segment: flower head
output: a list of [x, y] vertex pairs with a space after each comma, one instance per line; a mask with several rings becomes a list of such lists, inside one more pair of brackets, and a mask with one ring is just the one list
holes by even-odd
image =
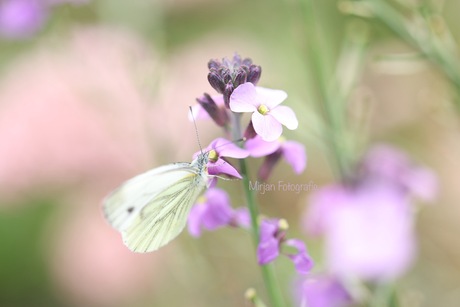
[[233, 209], [230, 204], [230, 200], [228, 194], [223, 190], [216, 188], [211, 188], [201, 197], [196, 205], [192, 209], [189, 215], [188, 224], [189, 233], [193, 236], [197, 237], [201, 235], [201, 229], [212, 230], [227, 226], [249, 228], [250, 221], [249, 214], [246, 208]]
[[288, 141], [281, 137], [277, 140], [270, 142], [264, 141], [259, 135], [254, 138], [246, 141], [245, 148], [250, 152], [250, 156], [255, 157], [260, 157], [267, 156], [259, 171], [258, 175], [260, 179], [265, 180], [269, 177], [274, 167], [282, 156], [288, 164], [290, 164], [296, 174], [299, 174], [303, 172], [307, 163], [307, 156], [303, 145], [295, 141]]
[[255, 87], [252, 83], [248, 82], [239, 86], [235, 89], [230, 97], [230, 109], [234, 112], [252, 112], [251, 120], [254, 128], [257, 133], [264, 140], [269, 142], [278, 139], [282, 133], [282, 125], [285, 125], [288, 129], [293, 130], [298, 127], [298, 121], [295, 114], [291, 108], [279, 105], [287, 98], [287, 93], [281, 90], [276, 90], [259, 87]]
[[[428, 171], [424, 169], [423, 175], [415, 176], [421, 168], [412, 164], [406, 155], [394, 149], [380, 147], [376, 152], [373, 148], [365, 157], [360, 168], [351, 184], [337, 184], [325, 187], [311, 196], [309, 215], [305, 217], [307, 229], [310, 233], [324, 235], [326, 255], [328, 266], [331, 271], [341, 277], [349, 277], [372, 281], [381, 280], [391, 280], [399, 277], [408, 269], [414, 260], [416, 245], [412, 210], [409, 195], [418, 194], [407, 183], [417, 186], [417, 181], [421, 181], [423, 186], [432, 193], [435, 180], [430, 176], [430, 180], [426, 180]], [[411, 178], [408, 182], [406, 178]]]
[[[214, 175], [223, 174], [238, 178], [241, 178], [241, 176], [238, 172], [233, 166], [223, 159], [223, 157], [227, 157], [240, 159], [245, 158], [249, 156], [249, 152], [239, 147], [230, 141], [223, 138], [217, 138], [207, 147], [202, 151], [210, 153], [209, 154], [208, 171], [210, 175]], [[200, 152], [196, 152], [194, 156], [196, 157]]]
[[251, 59], [247, 58], [243, 59], [236, 53], [231, 60], [227, 58], [222, 59], [222, 61], [214, 60], [209, 61], [208, 66], [209, 69], [208, 80], [212, 87], [218, 92], [222, 94], [226, 107], [229, 108], [229, 100], [233, 90], [243, 83], [249, 82], [255, 85], [260, 78], [261, 72], [261, 67], [253, 64]]
[[363, 158], [361, 165], [361, 175], [364, 180], [378, 180], [388, 182], [396, 186], [404, 193], [408, 193], [425, 201], [433, 201], [436, 196], [438, 187], [435, 174], [427, 168], [415, 164], [407, 154], [391, 146], [383, 144], [379, 144], [372, 147]]
[[321, 275], [312, 275], [303, 280], [299, 281], [296, 286], [295, 295], [299, 306], [320, 307], [342, 307], [351, 306], [353, 301], [351, 296], [339, 280], [333, 276]]
[[313, 266], [313, 262], [306, 249], [305, 245], [301, 240], [293, 239], [285, 240], [286, 232], [288, 225], [284, 219], [264, 219], [260, 226], [260, 239], [257, 251], [258, 264], [263, 265], [267, 264], [275, 260], [280, 254], [282, 245], [293, 247], [297, 251], [294, 253], [290, 253], [284, 254], [292, 260], [298, 273], [303, 274], [307, 274]]
[[47, 12], [47, 8], [43, 1], [31, 0], [7, 0], [0, 2], [0, 35], [9, 38], [22, 38], [30, 36], [39, 30], [46, 18]]

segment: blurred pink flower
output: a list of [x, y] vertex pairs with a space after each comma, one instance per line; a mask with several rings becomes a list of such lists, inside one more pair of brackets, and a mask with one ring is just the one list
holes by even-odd
[[339, 280], [331, 276], [323, 275], [311, 275], [306, 278], [297, 281], [295, 285], [294, 295], [299, 307], [300, 306], [317, 307], [341, 307], [352, 306], [353, 301], [351, 296]]
[[380, 145], [371, 149], [365, 156], [353, 181], [346, 184], [336, 184], [325, 187], [312, 195], [310, 203], [311, 207], [305, 218], [305, 225], [309, 233], [317, 235], [325, 235], [325, 250], [328, 268], [332, 273], [344, 278], [359, 278], [365, 280], [391, 280], [399, 277], [406, 272], [414, 260], [416, 248], [416, 241], [413, 223], [413, 215], [410, 196], [414, 195], [424, 199], [434, 199], [436, 188], [436, 180], [433, 174], [429, 170], [413, 164], [406, 155], [394, 148]]
[[314, 194], [311, 199], [311, 207], [306, 222], [311, 233], [324, 235], [327, 266], [332, 273], [344, 278], [360, 278], [366, 280], [385, 280], [397, 278], [404, 273], [412, 263], [415, 253], [415, 238], [412, 213], [407, 199], [392, 187], [375, 185], [352, 189], [337, 185], [326, 187]]
[[14, 198], [41, 189], [60, 189], [83, 184], [88, 186], [111, 183], [114, 187], [120, 180], [145, 169], [151, 163], [151, 153], [148, 147], [148, 106], [149, 96], [145, 95], [136, 81], [147, 76], [142, 65], [154, 65], [149, 49], [144, 43], [130, 34], [100, 29], [77, 30], [67, 43], [57, 42], [62, 46], [49, 49], [50, 41], [42, 48], [14, 63], [0, 84], [0, 160], [0, 193]]
[[39, 31], [43, 26], [49, 14], [52, 6], [57, 4], [68, 3], [79, 4], [89, 2], [89, 0], [4, 0], [0, 2], [0, 36], [11, 39], [23, 39], [31, 36]]
[[61, 298], [67, 305], [71, 303], [77, 306], [129, 306], [143, 298], [144, 300], [154, 293], [156, 284], [160, 281], [163, 267], [162, 262], [166, 261], [164, 252], [160, 253], [144, 255], [133, 253], [124, 246], [118, 232], [111, 228], [104, 219], [97, 204], [100, 196], [84, 198], [79, 197], [75, 200], [79, 205], [62, 207], [61, 211], [54, 219], [48, 228], [48, 242], [44, 247], [50, 267], [55, 287]]
[[391, 182], [401, 188], [406, 192], [425, 201], [433, 201], [436, 197], [438, 189], [437, 179], [435, 175], [430, 169], [417, 165], [403, 152], [391, 146], [383, 144], [379, 144], [374, 146], [367, 152], [362, 161], [361, 168], [365, 177], [371, 180], [382, 180], [386, 182]]
[[6, 0], [0, 2], [0, 36], [12, 39], [15, 39], [27, 37], [37, 32], [41, 27], [47, 16], [47, 8], [41, 0]]

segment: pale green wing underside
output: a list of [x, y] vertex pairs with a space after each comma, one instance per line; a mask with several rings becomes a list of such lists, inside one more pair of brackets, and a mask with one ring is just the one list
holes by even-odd
[[134, 252], [148, 252], [156, 250], [173, 239], [182, 231], [186, 224], [189, 210], [207, 184], [207, 177], [199, 174], [199, 170], [188, 163], [176, 163], [157, 168], [135, 177], [128, 181], [106, 198], [104, 205], [105, 216], [112, 226], [122, 233], [124, 243]]

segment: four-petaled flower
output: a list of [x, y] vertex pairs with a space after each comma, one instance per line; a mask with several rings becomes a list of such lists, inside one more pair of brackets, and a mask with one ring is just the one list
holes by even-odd
[[[240, 159], [245, 158], [249, 156], [249, 152], [246, 150], [239, 147], [230, 141], [223, 138], [218, 138], [211, 142], [209, 146], [202, 150], [205, 152], [208, 152], [209, 158], [208, 167], [208, 171], [210, 175], [216, 175], [223, 174], [238, 178], [241, 178], [241, 176], [235, 168], [221, 157], [227, 157]], [[197, 152], [194, 157], [201, 153]]]
[[286, 253], [284, 254], [292, 260], [298, 273], [303, 274], [307, 274], [313, 266], [313, 262], [306, 249], [305, 245], [301, 240], [293, 239], [286, 240], [285, 237], [288, 226], [287, 222], [283, 219], [266, 219], [261, 222], [260, 229], [260, 239], [257, 251], [258, 264], [263, 265], [267, 264], [275, 260], [280, 254], [282, 245], [290, 246], [298, 251], [295, 253]]
[[300, 144], [299, 142], [286, 140], [282, 137], [272, 142], [265, 142], [259, 135], [246, 141], [245, 147], [249, 152], [251, 157], [266, 157], [259, 170], [258, 177], [263, 180], [268, 179], [274, 167], [281, 157], [283, 157], [289, 165], [290, 164], [296, 174], [299, 174], [303, 172], [307, 163], [307, 157], [304, 145]]
[[246, 207], [235, 209], [231, 208], [229, 196], [225, 191], [218, 188], [211, 188], [201, 197], [196, 205], [192, 209], [189, 215], [188, 222], [188, 229], [191, 236], [200, 237], [202, 228], [210, 231], [227, 226], [249, 228], [250, 224], [250, 220], [249, 213]]
[[298, 127], [298, 121], [295, 114], [292, 109], [286, 106], [279, 106], [287, 97], [287, 93], [281, 90], [276, 90], [259, 87], [255, 87], [252, 83], [247, 82], [238, 86], [231, 95], [229, 105], [231, 110], [238, 113], [245, 112], [252, 112], [251, 120], [255, 131], [266, 141], [273, 141], [279, 138], [282, 133], [282, 125], [285, 125], [288, 129], [293, 130]]

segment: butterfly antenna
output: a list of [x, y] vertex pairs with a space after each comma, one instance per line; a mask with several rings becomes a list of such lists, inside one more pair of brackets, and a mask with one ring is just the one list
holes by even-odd
[[198, 130], [195, 119], [192, 108], [190, 105], [189, 108], [194, 125], [195, 129], [196, 136], [197, 140], [200, 150], [201, 154], [203, 154], [203, 152], [199, 136], [198, 131]]

